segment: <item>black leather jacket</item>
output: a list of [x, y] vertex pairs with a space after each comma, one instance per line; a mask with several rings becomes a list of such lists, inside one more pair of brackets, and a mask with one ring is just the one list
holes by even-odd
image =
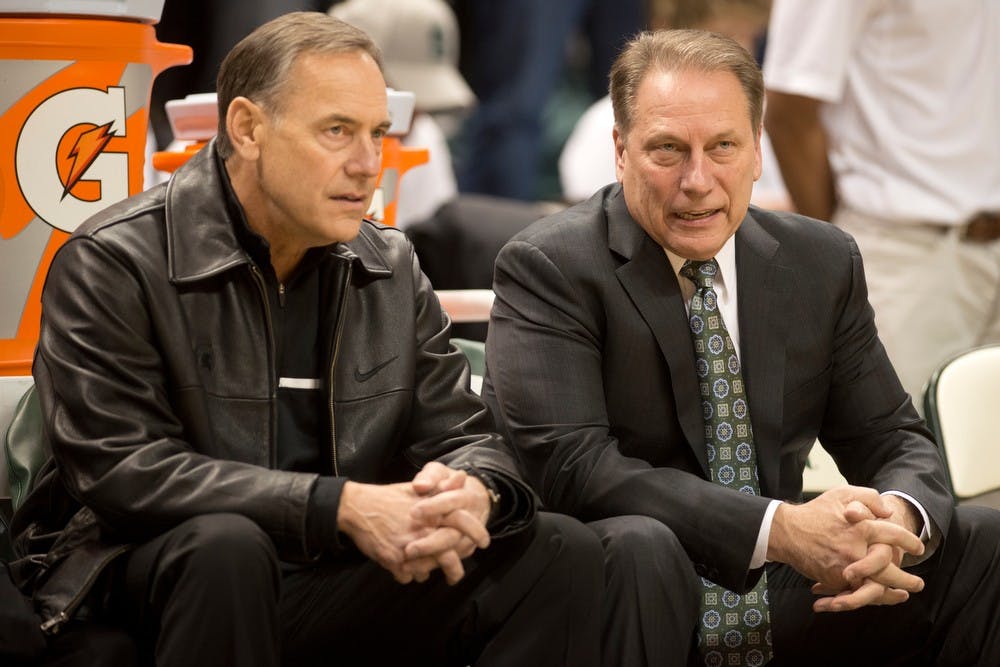
[[[212, 145], [178, 170], [169, 183], [114, 205], [86, 223], [64, 244], [53, 261], [43, 296], [43, 323], [33, 369], [54, 461], [15, 518], [16, 549], [22, 558], [11, 568], [23, 590], [31, 594], [50, 631], [71, 615], [106, 564], [129, 547], [199, 514], [233, 511], [253, 519], [270, 535], [283, 559], [311, 560], [305, 536], [307, 506], [316, 474], [275, 470], [276, 375], [268, 306], [261, 274], [234, 236], [233, 216], [241, 214], [228, 205]], [[449, 345], [449, 323], [402, 232], [366, 221], [357, 239], [337, 246], [320, 266], [324, 295], [328, 295], [334, 335], [328, 350], [329, 457], [336, 475], [358, 481], [385, 482], [410, 479], [425, 462], [439, 460], [455, 467], [472, 466], [501, 475], [524, 501], [495, 535], [519, 530], [533, 517], [534, 503], [480, 399], [468, 391], [468, 368], [462, 353]]]

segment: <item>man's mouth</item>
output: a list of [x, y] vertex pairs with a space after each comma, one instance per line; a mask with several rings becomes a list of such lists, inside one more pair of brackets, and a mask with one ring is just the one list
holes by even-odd
[[679, 218], [688, 221], [696, 221], [708, 218], [720, 211], [720, 209], [705, 209], [707, 210], [692, 211], [676, 212], [675, 215]]
[[350, 193], [333, 196], [332, 199], [349, 203], [362, 204], [367, 201], [367, 196], [363, 194], [351, 193]]

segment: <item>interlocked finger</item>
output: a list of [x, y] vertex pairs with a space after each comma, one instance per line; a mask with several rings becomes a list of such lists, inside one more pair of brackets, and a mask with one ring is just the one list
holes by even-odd
[[904, 602], [908, 599], [909, 595], [908, 591], [890, 588], [869, 579], [864, 581], [861, 586], [852, 591], [845, 591], [831, 597], [824, 597], [814, 601], [813, 608], [817, 612], [838, 612], [849, 611], [872, 605], [892, 605]]
[[906, 552], [916, 556], [922, 555], [924, 551], [924, 546], [920, 538], [905, 528], [890, 521], [880, 520], [861, 521], [864, 530], [865, 538], [869, 545], [879, 543], [899, 548]]
[[437, 560], [446, 578], [447, 582], [451, 585], [458, 583], [464, 576], [465, 572], [460, 557], [453, 551], [446, 551], [438, 556]]

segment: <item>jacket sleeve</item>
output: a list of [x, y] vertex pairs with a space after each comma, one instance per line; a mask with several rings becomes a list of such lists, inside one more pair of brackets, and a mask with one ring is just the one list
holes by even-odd
[[79, 235], [67, 242], [53, 261], [43, 293], [43, 317], [33, 372], [39, 391], [46, 432], [65, 487], [123, 541], [138, 541], [160, 533], [198, 514], [231, 512], [248, 516], [271, 536], [283, 557], [306, 557], [305, 522], [307, 502], [316, 475], [269, 470], [256, 465], [206, 456], [193, 450], [169, 398], [187, 388], [172, 386], [164, 365], [164, 353], [147, 299], [156, 298], [137, 264], [91, 236]]
[[862, 258], [854, 240], [848, 240], [850, 264], [850, 290], [835, 323], [831, 365], [833, 369], [823, 422], [819, 437], [825, 449], [829, 451], [846, 479], [852, 484], [874, 488], [882, 492], [892, 490], [904, 492], [921, 504], [934, 524], [932, 531], [933, 544], [948, 531], [954, 502], [947, 486], [943, 462], [931, 435], [913, 407], [910, 397], [906, 394], [878, 337], [872, 309], [868, 302]]
[[490, 475], [501, 489], [502, 506], [498, 514], [501, 520], [490, 523], [491, 532], [498, 536], [509, 534], [526, 526], [535, 515], [536, 499], [529, 486], [522, 480], [515, 457], [505, 440], [496, 433], [493, 420], [485, 404], [470, 388], [470, 373], [467, 359], [459, 349], [450, 343], [450, 319], [443, 311], [430, 283], [421, 271], [411, 245], [409, 251], [413, 285], [416, 323], [416, 361], [415, 386], [405, 456], [419, 468], [434, 459], [457, 469], [477, 469]]
[[[623, 455], [608, 416], [605, 399], [603, 345], [628, 343], [606, 341], [603, 332], [603, 309], [586, 284], [567, 275], [541, 248], [523, 241], [512, 241], [501, 252], [496, 263], [494, 288], [496, 295], [487, 344], [488, 376], [484, 396], [494, 390], [498, 414], [503, 420], [512, 442], [545, 506], [587, 521], [614, 516], [636, 514], [657, 518], [674, 531], [700, 574], [736, 591], [753, 585], [760, 572], [749, 572], [749, 563], [768, 499], [739, 494], [682, 469], [654, 466], [639, 458]], [[652, 411], [657, 397], [650, 396]]]

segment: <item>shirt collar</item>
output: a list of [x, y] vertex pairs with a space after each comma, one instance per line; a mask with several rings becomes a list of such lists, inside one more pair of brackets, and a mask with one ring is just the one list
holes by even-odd
[[[730, 236], [715, 256], [716, 261], [719, 266], [719, 272], [713, 283], [719, 287], [733, 289], [736, 285], [735, 237], [735, 236]], [[690, 283], [687, 279], [682, 279], [680, 272], [687, 259], [680, 256], [668, 249], [664, 248], [673, 270], [682, 286], [685, 282]]]

